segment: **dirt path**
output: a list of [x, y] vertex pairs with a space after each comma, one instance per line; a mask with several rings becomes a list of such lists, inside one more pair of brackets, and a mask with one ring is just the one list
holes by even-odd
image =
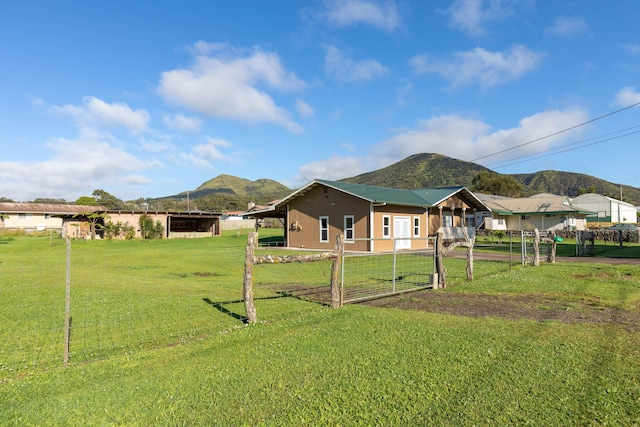
[[410, 310], [418, 310], [431, 312], [473, 317], [499, 317], [513, 320], [522, 319], [528, 319], [540, 321], [554, 320], [569, 323], [606, 323], [624, 326], [631, 330], [640, 331], [640, 312], [623, 310], [582, 301], [563, 301], [544, 297], [528, 296], [515, 296], [468, 294], [431, 290], [426, 290], [380, 299], [367, 301], [362, 303], [371, 306], [386, 308], [396, 308]]

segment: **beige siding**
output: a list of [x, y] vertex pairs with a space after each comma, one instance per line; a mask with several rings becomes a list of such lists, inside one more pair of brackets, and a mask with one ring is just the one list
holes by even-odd
[[[288, 206], [288, 244], [293, 247], [310, 248], [324, 250], [334, 250], [337, 235], [344, 231], [344, 215], [352, 215], [354, 219], [354, 239], [367, 238], [369, 231], [369, 215], [370, 203], [336, 190], [318, 185], [294, 200]], [[329, 220], [328, 242], [320, 242], [320, 216], [327, 216]], [[364, 251], [368, 250], [367, 242], [357, 241], [346, 244], [345, 250], [353, 250]]]
[[[420, 207], [390, 206], [380, 206], [375, 208], [374, 221], [374, 229], [372, 235], [374, 239], [374, 249], [377, 252], [394, 250], [394, 243], [392, 239], [396, 234], [394, 227], [394, 221], [397, 217], [408, 218], [410, 225], [410, 237], [414, 239], [413, 228], [415, 218], [419, 218], [420, 224], [419, 240], [417, 239], [411, 241], [411, 249], [422, 249], [427, 248], [428, 225], [428, 217], [425, 208]], [[383, 222], [385, 217], [389, 217], [389, 231], [390, 237], [386, 239], [383, 235]]]
[[49, 214], [42, 213], [8, 213], [4, 221], [0, 221], [0, 228], [13, 229], [35, 230], [41, 228], [59, 230], [62, 228], [62, 218], [51, 217]]

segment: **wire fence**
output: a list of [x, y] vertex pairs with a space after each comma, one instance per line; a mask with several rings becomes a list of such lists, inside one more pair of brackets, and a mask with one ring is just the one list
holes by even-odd
[[[213, 239], [185, 239], [181, 241], [72, 241], [70, 255], [69, 359], [71, 363], [82, 363], [147, 349], [155, 349], [213, 336], [227, 329], [238, 326], [244, 313], [242, 301], [242, 270], [244, 263], [244, 238], [227, 246], [219, 244], [213, 251]], [[42, 239], [29, 238], [5, 244], [0, 255], [0, 295], [3, 305], [0, 315], [0, 381], [36, 368], [48, 368], [62, 365], [65, 345], [65, 242], [61, 239], [54, 240], [52, 245]]]
[[[408, 250], [401, 250], [397, 249], [404, 242], [417, 239], [393, 239], [394, 250], [390, 252], [372, 253], [363, 253], [345, 252], [343, 256], [342, 275], [343, 303], [355, 302], [417, 290], [433, 286], [435, 274], [434, 249]], [[430, 238], [426, 247], [434, 247], [435, 240]], [[370, 241], [379, 239], [366, 239]]]

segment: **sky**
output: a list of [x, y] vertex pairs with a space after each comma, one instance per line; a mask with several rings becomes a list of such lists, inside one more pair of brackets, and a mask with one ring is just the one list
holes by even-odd
[[467, 0], [439, 1], [383, 0], [109, 1], [105, 2], [24, 0], [0, 2], [0, 196], [18, 201], [57, 197], [71, 201], [100, 189], [124, 200], [169, 196], [192, 189], [223, 173], [251, 180], [271, 178], [295, 190], [315, 179], [339, 180], [382, 168], [418, 153], [435, 153], [477, 163], [500, 173], [529, 173], [546, 170], [584, 173], [618, 184], [640, 187], [640, 30], [640, 3], [635, 0]]

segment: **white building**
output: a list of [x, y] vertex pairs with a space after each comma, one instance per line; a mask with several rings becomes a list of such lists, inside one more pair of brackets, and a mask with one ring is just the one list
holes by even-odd
[[490, 208], [490, 212], [477, 212], [476, 217], [476, 226], [489, 230], [525, 230], [537, 228], [541, 230], [584, 230], [586, 225], [586, 217], [595, 213], [575, 205], [565, 196], [560, 196], [549, 194], [541, 194], [524, 198], [512, 198], [478, 193], [474, 193], [484, 204]]
[[637, 223], [637, 211], [635, 206], [629, 203], [598, 194], [589, 193], [583, 194], [572, 199], [571, 203], [576, 206], [595, 212], [595, 214], [587, 217], [588, 222], [603, 222], [626, 223]]

